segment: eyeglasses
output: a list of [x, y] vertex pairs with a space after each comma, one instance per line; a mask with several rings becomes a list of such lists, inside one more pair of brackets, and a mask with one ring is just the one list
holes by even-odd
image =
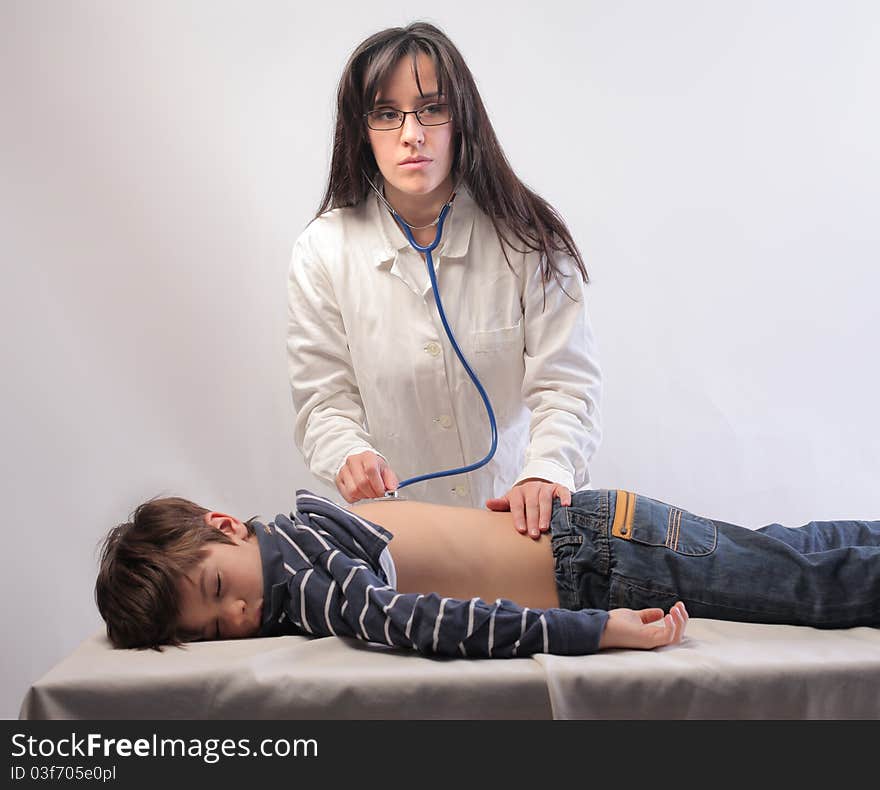
[[367, 124], [372, 130], [388, 131], [398, 129], [402, 127], [408, 114], [413, 114], [422, 126], [436, 126], [448, 123], [451, 119], [450, 111], [448, 104], [429, 104], [415, 111], [402, 111], [389, 108], [378, 109], [364, 114], [367, 120]]

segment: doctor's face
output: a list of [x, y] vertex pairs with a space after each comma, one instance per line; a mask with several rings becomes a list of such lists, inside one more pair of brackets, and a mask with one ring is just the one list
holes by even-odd
[[[452, 188], [451, 175], [453, 151], [453, 121], [440, 125], [430, 126], [422, 125], [414, 114], [407, 114], [401, 128], [388, 130], [367, 129], [372, 150], [386, 185], [386, 191], [390, 200], [395, 189], [409, 197], [435, 197], [446, 201]], [[434, 65], [430, 57], [420, 52], [417, 58], [419, 79], [424, 94], [420, 94], [411, 57], [405, 56], [400, 59], [381, 86], [372, 110], [388, 109], [407, 111], [414, 111], [448, 101], [445, 96], [439, 95]], [[429, 108], [424, 115], [427, 122], [436, 113]], [[425, 160], [415, 163], [404, 162], [413, 158]]]

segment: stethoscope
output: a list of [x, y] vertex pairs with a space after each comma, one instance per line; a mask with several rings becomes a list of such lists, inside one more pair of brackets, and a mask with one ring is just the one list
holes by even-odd
[[[491, 446], [486, 456], [481, 460], [466, 466], [419, 475], [401, 481], [395, 491], [387, 491], [382, 499], [399, 499], [398, 491], [406, 486], [422, 481], [470, 472], [483, 466], [491, 460], [497, 448], [497, 428], [495, 416], [488, 396], [483, 386], [462, 353], [447, 320], [441, 299], [432, 257], [432, 253], [441, 241], [444, 223], [452, 207], [456, 192], [454, 190], [449, 200], [445, 203], [436, 219], [427, 225], [418, 227], [409, 225], [390, 204], [379, 190], [368, 177], [368, 182], [400, 227], [410, 244], [417, 252], [425, 254], [427, 268], [434, 296], [441, 322], [456, 355], [480, 394], [489, 418], [491, 433]], [[437, 225], [434, 241], [426, 246], [419, 245], [411, 232]]]

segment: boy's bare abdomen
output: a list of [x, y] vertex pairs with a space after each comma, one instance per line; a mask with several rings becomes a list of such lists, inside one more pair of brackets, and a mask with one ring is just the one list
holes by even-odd
[[505, 597], [523, 606], [538, 608], [558, 607], [558, 597], [554, 577], [554, 567], [548, 533], [536, 541], [515, 531], [511, 514], [468, 508], [461, 508], [408, 501], [368, 502], [350, 507], [352, 512], [389, 530], [395, 536], [389, 546], [398, 574], [398, 591], [406, 593], [436, 593], [443, 596], [465, 599], [479, 597], [489, 602]]

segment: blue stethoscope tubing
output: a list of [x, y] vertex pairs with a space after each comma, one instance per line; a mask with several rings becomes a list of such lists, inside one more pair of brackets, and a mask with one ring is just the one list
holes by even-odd
[[426, 246], [418, 245], [409, 227], [396, 212], [392, 211], [393, 216], [403, 231], [412, 247], [417, 251], [426, 255], [426, 263], [438, 311], [441, 321], [455, 353], [480, 394], [489, 418], [491, 433], [491, 448], [483, 459], [467, 466], [414, 476], [399, 482], [397, 491], [409, 485], [427, 480], [465, 473], [478, 469], [490, 461], [497, 448], [497, 426], [495, 416], [488, 396], [483, 386], [465, 358], [456, 341], [452, 330], [447, 320], [440, 296], [431, 252], [439, 245], [445, 220], [452, 206], [452, 199], [444, 205], [437, 220], [437, 230], [433, 242]]

